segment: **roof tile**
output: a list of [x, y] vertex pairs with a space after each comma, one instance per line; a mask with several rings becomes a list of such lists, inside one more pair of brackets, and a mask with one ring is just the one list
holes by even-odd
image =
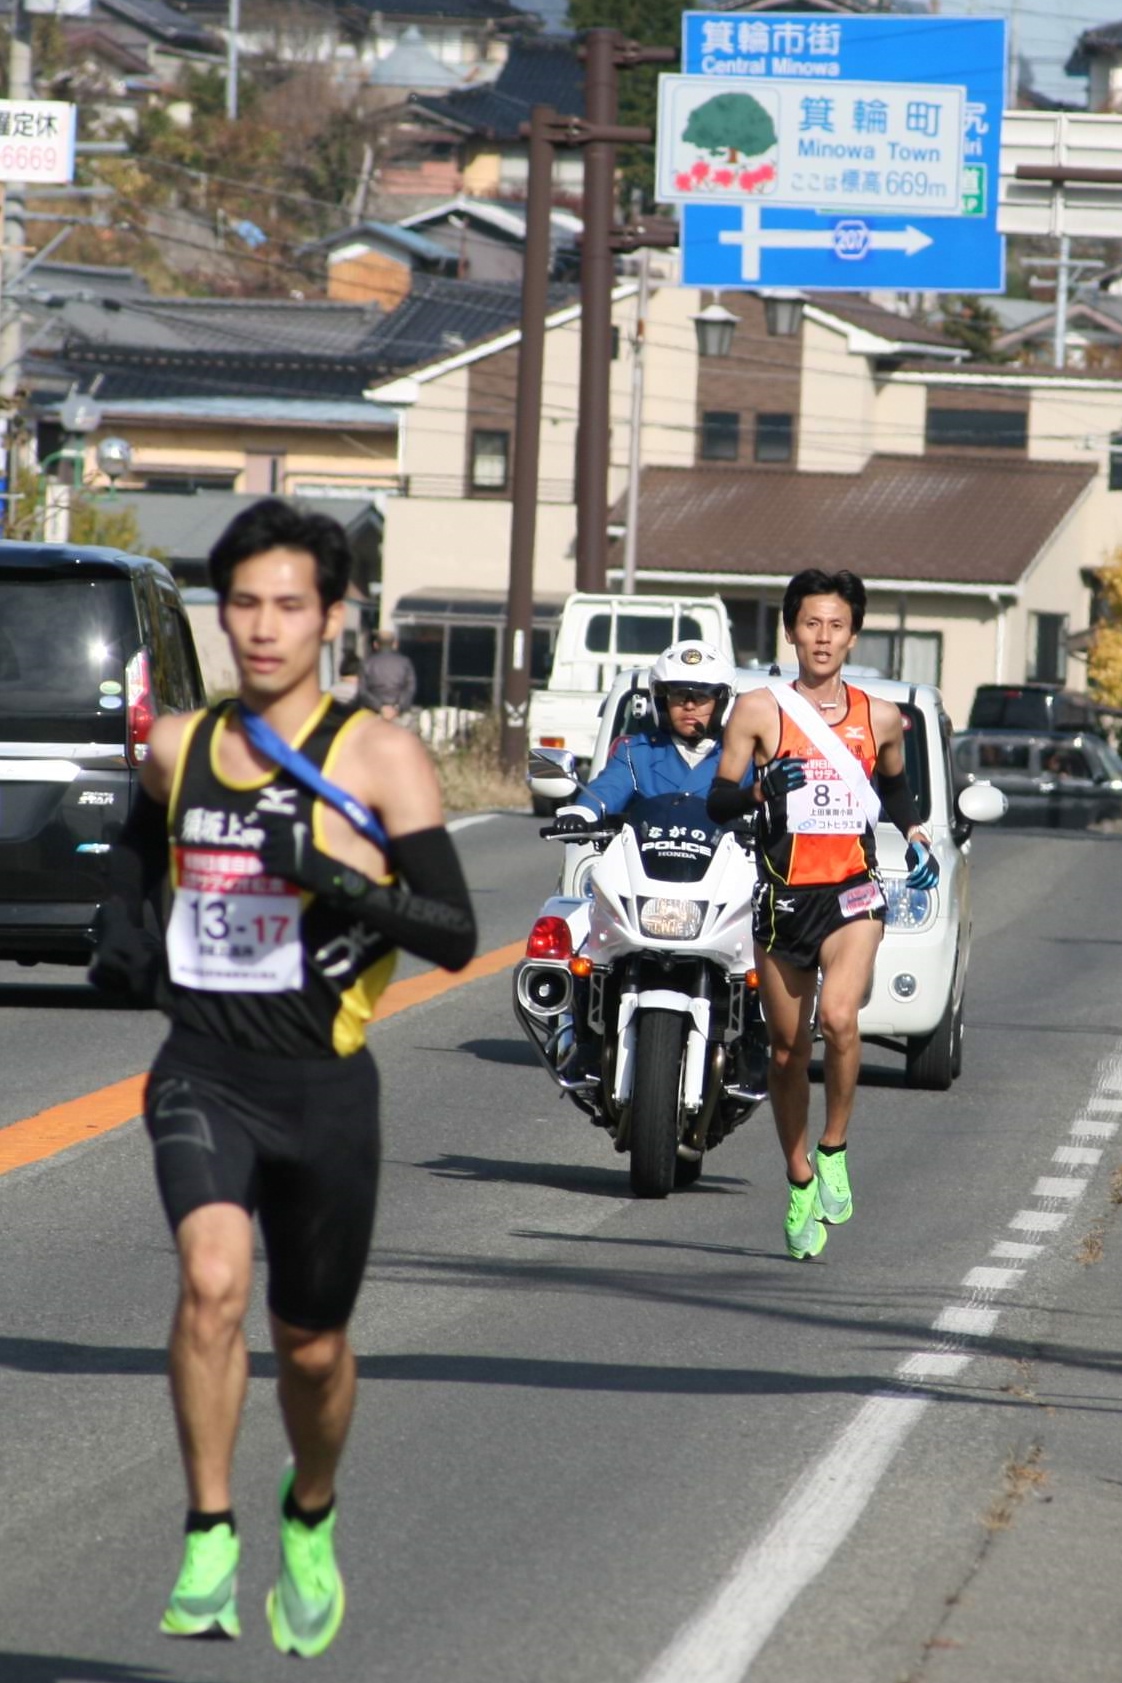
[[[1018, 580], [1097, 474], [1093, 465], [954, 457], [927, 458], [875, 456], [857, 475], [772, 470], [648, 468], [642, 473], [638, 551], [643, 572], [738, 573], [786, 578], [805, 567], [847, 568], [872, 578], [1006, 585]], [[625, 505], [621, 500], [612, 517], [623, 520]]]

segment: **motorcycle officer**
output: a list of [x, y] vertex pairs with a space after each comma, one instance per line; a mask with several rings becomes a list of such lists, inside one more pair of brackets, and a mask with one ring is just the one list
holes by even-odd
[[[554, 832], [568, 834], [576, 840], [609, 813], [621, 813], [636, 799], [682, 793], [707, 799], [717, 772], [724, 726], [736, 695], [736, 669], [716, 647], [694, 638], [670, 644], [657, 658], [650, 669], [649, 695], [655, 728], [642, 734], [620, 737], [603, 771], [567, 806], [560, 808], [554, 818]], [[765, 1048], [752, 1043], [740, 1046], [740, 1082], [747, 1090], [765, 1092]], [[576, 1043], [570, 1074], [591, 1067], [596, 1056], [593, 1044], [584, 1037]], [[742, 788], [751, 787], [757, 772], [750, 760], [742, 779]], [[584, 1022], [584, 1004], [579, 986], [575, 993], [578, 1021]]]
[[[623, 812], [633, 799], [683, 792], [706, 799], [716, 774], [723, 728], [735, 694], [736, 674], [734, 666], [718, 649], [700, 640], [688, 639], [673, 643], [658, 656], [650, 669], [649, 692], [654, 728], [645, 734], [621, 737], [604, 769], [571, 804], [557, 810], [554, 830], [579, 837], [582, 830], [594, 826], [602, 814]], [[750, 763], [742, 783], [748, 788], [756, 774]]]

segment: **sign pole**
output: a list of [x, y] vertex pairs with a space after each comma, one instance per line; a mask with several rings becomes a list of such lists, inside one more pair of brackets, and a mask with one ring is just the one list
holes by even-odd
[[[14, 501], [15, 472], [15, 404], [22, 377], [23, 323], [20, 307], [11, 299], [12, 292], [24, 263], [26, 239], [25, 186], [21, 181], [10, 181], [5, 184], [0, 241], [0, 304], [7, 304], [7, 316], [0, 328], [0, 496], [0, 531], [9, 531], [16, 511]], [[8, 76], [8, 95], [11, 100], [25, 100], [31, 95], [31, 24], [22, 0], [12, 0]]]
[[1065, 368], [1066, 354], [1066, 339], [1069, 293], [1070, 239], [1066, 233], [1059, 237], [1059, 257], [1057, 269], [1056, 310], [1054, 334], [1054, 365], [1057, 370]]
[[518, 774], [526, 765], [533, 605], [533, 569], [536, 528], [542, 390], [550, 258], [552, 168], [554, 152], [551, 136], [559, 119], [553, 108], [538, 104], [531, 112], [526, 221], [512, 487], [510, 557], [506, 625], [504, 635], [500, 760], [505, 771]]

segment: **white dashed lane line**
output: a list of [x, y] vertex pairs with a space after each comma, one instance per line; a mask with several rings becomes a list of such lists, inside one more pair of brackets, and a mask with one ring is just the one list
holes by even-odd
[[[999, 1239], [988, 1249], [989, 1262], [968, 1270], [961, 1285], [966, 1300], [945, 1305], [931, 1325], [938, 1342], [903, 1359], [894, 1372], [897, 1385], [865, 1403], [829, 1450], [809, 1468], [786, 1497], [765, 1533], [750, 1544], [714, 1597], [689, 1620], [640, 1680], [644, 1683], [744, 1683], [753, 1662], [791, 1605], [823, 1570], [864, 1511], [880, 1480], [934, 1398], [916, 1387], [943, 1384], [959, 1377], [984, 1349], [984, 1340], [992, 1335], [1003, 1311], [991, 1303], [994, 1295], [1015, 1288], [1026, 1279], [1026, 1266], [995, 1266], [999, 1263], [1029, 1264], [1047, 1252], [1043, 1237], [1056, 1235], [1070, 1219], [1104, 1154], [1101, 1147], [1075, 1143], [1057, 1147], [1051, 1159], [1054, 1168], [1072, 1171], [1039, 1176], [1030, 1195], [1037, 1205], [1016, 1211], [1007, 1228], [1020, 1237]], [[1121, 1112], [1122, 1047], [1099, 1065], [1085, 1111]], [[1081, 1113], [1069, 1126], [1072, 1141], [1113, 1139], [1120, 1124]]]

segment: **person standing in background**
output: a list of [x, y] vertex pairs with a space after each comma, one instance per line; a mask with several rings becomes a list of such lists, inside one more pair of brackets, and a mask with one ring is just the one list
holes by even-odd
[[411, 710], [416, 690], [416, 674], [412, 661], [397, 649], [395, 637], [391, 631], [379, 630], [371, 634], [371, 651], [363, 665], [359, 686], [359, 703], [387, 720], [399, 720]]

